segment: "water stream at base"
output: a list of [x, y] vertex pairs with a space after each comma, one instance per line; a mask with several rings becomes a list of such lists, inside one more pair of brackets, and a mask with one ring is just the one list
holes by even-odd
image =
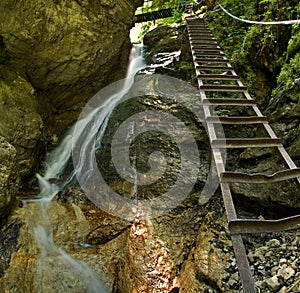
[[[35, 221], [33, 234], [36, 242], [40, 248], [41, 258], [40, 265], [41, 275], [43, 278], [43, 271], [54, 274], [47, 279], [63, 278], [57, 275], [66, 273], [66, 278], [71, 276], [72, 282], [82, 283], [73, 286], [80, 287], [81, 292], [93, 292], [97, 293], [106, 292], [96, 275], [86, 263], [74, 259], [61, 248], [56, 246], [53, 239], [53, 232], [47, 212], [49, 205], [57, 193], [72, 181], [80, 170], [80, 166], [76, 168], [60, 186], [51, 183], [52, 179], [59, 179], [64, 171], [72, 155], [72, 147], [80, 137], [84, 133], [87, 141], [80, 152], [85, 152], [85, 147], [94, 136], [95, 132], [97, 133], [96, 147], [101, 147], [101, 140], [104, 133], [110, 116], [115, 106], [130, 89], [134, 81], [134, 78], [137, 72], [144, 68], [141, 45], [134, 45], [132, 49], [128, 66], [127, 76], [122, 87], [119, 92], [115, 93], [105, 101], [99, 107], [94, 109], [89, 115], [76, 124], [76, 134], [74, 125], [65, 136], [60, 145], [47, 155], [45, 164], [46, 166], [44, 175], [36, 174], [39, 182], [40, 192], [36, 198], [23, 200], [25, 205], [32, 203], [38, 204], [40, 212], [40, 217]], [[48, 280], [41, 280], [40, 291], [49, 290]], [[95, 126], [92, 129], [92, 133], [86, 134], [84, 132], [87, 125], [92, 122]], [[82, 162], [83, 166], [87, 162]], [[53, 266], [57, 267], [54, 271]]]

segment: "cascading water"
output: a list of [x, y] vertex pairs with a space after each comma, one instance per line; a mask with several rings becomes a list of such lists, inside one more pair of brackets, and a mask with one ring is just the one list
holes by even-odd
[[[96, 108], [86, 117], [75, 124], [68, 132], [65, 137], [57, 148], [47, 155], [45, 164], [46, 168], [43, 176], [36, 174], [40, 187], [40, 193], [36, 198], [23, 201], [25, 205], [33, 202], [39, 204], [40, 214], [40, 219], [35, 223], [34, 234], [35, 239], [39, 246], [41, 255], [40, 268], [42, 277], [45, 270], [49, 276], [49, 272], [53, 271], [53, 275], [47, 279], [56, 278], [55, 274], [67, 272], [66, 277], [76, 280], [77, 285], [76, 290], [80, 290], [80, 292], [95, 292], [100, 293], [106, 291], [99, 281], [95, 273], [86, 264], [81, 261], [76, 260], [66, 253], [63, 249], [56, 246], [53, 239], [53, 229], [50, 224], [49, 218], [47, 212], [48, 205], [59, 191], [71, 182], [79, 171], [84, 176], [89, 176], [88, 172], [82, 173], [82, 168], [89, 170], [88, 162], [82, 159], [81, 164], [77, 166], [65, 181], [59, 186], [51, 182], [51, 179], [59, 179], [64, 171], [66, 166], [70, 160], [72, 153], [72, 148], [84, 133], [86, 141], [80, 151], [81, 154], [85, 153], [92, 139], [97, 135], [95, 150], [101, 147], [101, 140], [104, 133], [110, 116], [115, 106], [130, 89], [133, 83], [136, 73], [144, 67], [141, 45], [134, 45], [131, 52], [128, 68], [127, 77], [119, 90], [113, 94]], [[43, 281], [42, 279], [40, 291], [43, 292], [50, 289], [45, 276]], [[88, 134], [86, 132], [86, 126], [93, 122], [93, 126]], [[59, 268], [55, 270], [51, 270], [55, 264]], [[61, 288], [58, 290], [65, 290]]]

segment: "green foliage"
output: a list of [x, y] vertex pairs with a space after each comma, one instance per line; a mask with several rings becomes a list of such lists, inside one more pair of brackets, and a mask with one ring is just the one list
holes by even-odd
[[290, 60], [290, 62], [284, 65], [277, 80], [278, 84], [278, 88], [283, 88], [284, 90], [288, 90], [293, 87], [295, 80], [300, 78], [300, 53], [298, 52], [293, 59]]
[[142, 27], [140, 32], [138, 36], [138, 39], [140, 43], [142, 42], [144, 37], [148, 32], [150, 29], [152, 25], [152, 22], [144, 22], [142, 25]]
[[184, 16], [183, 12], [177, 9], [175, 9], [174, 8], [172, 17], [164, 19], [162, 22], [162, 23], [167, 24], [179, 23], [183, 21], [184, 17]]
[[[218, 8], [214, 13], [209, 12], [206, 16], [207, 22], [221, 47], [225, 52], [226, 56], [232, 61], [234, 67], [248, 88], [250, 92], [257, 100], [259, 104], [267, 105], [272, 89], [276, 84], [276, 80], [283, 66], [283, 70], [278, 81], [283, 87], [285, 84], [285, 79], [287, 79], [287, 86], [291, 86], [298, 73], [297, 63], [294, 59], [296, 54], [300, 52], [300, 25], [252, 25], [244, 23], [240, 21], [234, 20]], [[233, 14], [239, 17], [252, 20], [267, 21], [298, 19], [300, 18], [300, 5], [299, 0], [242, 0], [238, 1], [234, 0], [223, 0], [222, 5]], [[292, 72], [287, 68], [292, 65]]]
[[288, 59], [292, 58], [296, 53], [300, 51], [300, 25], [298, 24], [293, 26], [293, 31], [291, 40], [289, 42], [287, 50], [287, 55]]

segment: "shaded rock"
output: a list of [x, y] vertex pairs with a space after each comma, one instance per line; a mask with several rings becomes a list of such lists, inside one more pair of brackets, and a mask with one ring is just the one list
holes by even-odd
[[0, 14], [2, 21], [0, 25], [0, 34], [5, 52], [7, 57], [6, 66], [10, 66], [26, 75], [33, 86], [37, 90], [40, 104], [40, 110], [46, 123], [55, 133], [63, 130], [76, 119], [78, 112], [88, 99], [101, 88], [113, 81], [124, 77], [130, 48], [129, 31], [133, 23], [135, 7], [131, 1], [87, 1], [83, 0], [77, 1], [27, 1], [23, 3], [9, 0], [5, 0], [0, 3]]
[[[205, 218], [199, 230], [197, 238], [194, 246], [191, 250], [188, 259], [184, 264], [178, 278], [181, 288], [180, 292], [210, 292], [209, 290], [214, 290], [212, 292], [232, 292], [233, 287], [230, 289], [226, 286], [239, 286], [238, 276], [233, 273], [237, 270], [236, 265], [232, 261], [234, 257], [228, 230], [227, 231], [225, 219], [213, 220], [213, 213], [208, 213]], [[211, 223], [215, 227], [211, 228]]]
[[17, 153], [15, 148], [10, 144], [2, 137], [0, 135], [0, 218], [7, 214], [12, 203], [15, 198], [17, 190], [18, 190], [20, 182], [19, 171], [17, 160]]
[[0, 274], [1, 278], [4, 275], [5, 271], [9, 266], [12, 253], [16, 251], [17, 250], [18, 242], [19, 231], [21, 227], [22, 223], [18, 219], [9, 225], [3, 227], [0, 232], [0, 256], [1, 254], [0, 261]]
[[[293, 180], [287, 180], [285, 181], [261, 184], [249, 183], [232, 183], [232, 190], [236, 197], [238, 203], [242, 206], [246, 206], [246, 202], [240, 198], [244, 196], [248, 198], [252, 203], [255, 202], [261, 205], [266, 213], [274, 211], [273, 215], [278, 217], [280, 213], [288, 213], [292, 214], [295, 209], [300, 209], [300, 199], [294, 192], [297, 187], [297, 183]], [[243, 172], [249, 174], [254, 174], [258, 173], [270, 175], [282, 170], [287, 169], [281, 158], [275, 150], [275, 148], [251, 148], [243, 150], [240, 154], [236, 154], [236, 158], [233, 166], [231, 167], [232, 171]]]
[[5, 139], [15, 147], [17, 152], [16, 160], [19, 167], [20, 175], [23, 176], [29, 173], [37, 163], [38, 155], [40, 155], [38, 146], [42, 139], [43, 122], [38, 112], [38, 104], [35, 91], [31, 84], [21, 75], [7, 69], [5, 66], [1, 65], [0, 84], [0, 105], [1, 109], [0, 124], [0, 135], [5, 137]]
[[192, 61], [191, 51], [190, 50], [186, 25], [180, 24], [175, 24], [173, 25], [160, 25], [147, 33], [144, 38], [144, 43], [146, 52], [145, 57], [146, 61], [150, 66], [152, 71], [159, 74], [165, 74], [185, 80], [197, 85], [195, 77], [194, 67]]
[[[167, 25], [159, 25], [154, 29], [148, 32], [144, 37], [143, 42], [146, 47], [153, 55], [159, 53], [171, 52], [175, 51], [180, 50], [181, 46], [181, 42], [179, 37], [180, 35], [179, 28], [178, 30], [178, 25], [173, 26]], [[181, 29], [186, 26], [181, 25]]]

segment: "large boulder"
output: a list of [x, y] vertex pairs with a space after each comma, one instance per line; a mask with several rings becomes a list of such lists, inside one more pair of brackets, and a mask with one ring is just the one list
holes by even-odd
[[19, 181], [17, 162], [16, 149], [10, 144], [2, 137], [0, 135], [0, 218], [7, 214], [16, 194], [16, 192], [19, 187], [20, 179]]

